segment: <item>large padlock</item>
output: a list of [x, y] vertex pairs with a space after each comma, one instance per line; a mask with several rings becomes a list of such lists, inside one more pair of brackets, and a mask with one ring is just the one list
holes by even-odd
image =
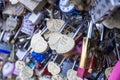
[[[81, 24], [80, 24], [72, 37], [73, 38], [66, 36], [68, 35], [63, 34], [56, 32], [58, 33], [53, 33], [50, 35], [48, 43], [49, 43], [50, 48], [57, 51], [57, 53], [63, 53], [61, 54], [68, 52], [73, 49], [75, 45], [75, 41], [74, 40], [78, 33], [82, 28], [84, 24], [86, 21], [87, 20], [83, 20]], [[61, 30], [60, 31], [61, 33]], [[54, 40], [54, 41], [53, 42], [53, 40]], [[70, 43], [72, 44], [69, 44]]]
[[120, 1], [118, 0], [103, 0], [105, 1], [99, 0], [94, 0], [91, 5], [90, 12], [90, 14], [94, 23], [99, 22], [100, 22], [110, 15], [113, 11], [114, 10], [116, 10], [114, 9], [120, 6], [119, 2], [120, 4]]
[[89, 25], [87, 37], [83, 38], [82, 52], [81, 55], [80, 63], [77, 74], [79, 77], [83, 78], [87, 76], [89, 76], [89, 75], [86, 69], [88, 69], [88, 64], [89, 66], [88, 61], [89, 58], [88, 57], [90, 53], [90, 40], [92, 33], [93, 26], [93, 22], [91, 20]]
[[119, 15], [120, 11], [119, 12], [120, 8], [119, 8], [112, 13], [114, 14], [111, 14], [111, 16], [107, 18], [103, 21], [103, 23], [106, 27], [111, 29], [116, 28], [120, 29], [120, 25], [119, 21], [120, 19]]

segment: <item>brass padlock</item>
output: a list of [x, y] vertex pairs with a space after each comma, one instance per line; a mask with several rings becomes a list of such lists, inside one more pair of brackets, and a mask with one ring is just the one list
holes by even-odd
[[89, 66], [89, 62], [90, 56], [89, 58], [90, 53], [91, 43], [91, 39], [90, 39], [92, 34], [93, 22], [91, 21], [89, 25], [90, 25], [88, 31], [87, 37], [84, 37], [83, 39], [82, 52], [81, 56], [80, 63], [77, 74], [79, 77], [83, 78], [89, 75], [86, 74], [88, 73], [87, 70]]

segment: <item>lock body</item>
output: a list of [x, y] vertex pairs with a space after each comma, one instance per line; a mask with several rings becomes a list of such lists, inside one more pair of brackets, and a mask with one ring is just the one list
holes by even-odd
[[120, 5], [120, 1], [118, 0], [102, 0], [104, 1], [100, 0], [96, 0], [92, 2], [90, 10], [90, 14], [92, 18], [92, 20], [95, 22], [93, 23], [100, 22], [110, 15], [111, 13], [112, 15], [112, 11], [116, 9], [115, 8], [119, 7]]

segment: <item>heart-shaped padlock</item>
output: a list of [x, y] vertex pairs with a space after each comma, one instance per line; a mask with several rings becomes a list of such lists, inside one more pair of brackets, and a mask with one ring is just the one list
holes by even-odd
[[2, 70], [3, 76], [7, 77], [7, 76], [11, 75], [14, 71], [15, 65], [14, 67], [14, 63], [6, 62], [8, 63], [5, 63]]

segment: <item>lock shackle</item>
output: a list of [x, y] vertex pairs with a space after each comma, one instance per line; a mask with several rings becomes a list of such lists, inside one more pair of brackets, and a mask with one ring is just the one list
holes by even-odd
[[91, 38], [92, 34], [93, 25], [93, 21], [91, 19], [88, 30], [87, 38]]
[[76, 31], [72, 37], [72, 39], [76, 39], [75, 38], [80, 30], [81, 30], [86, 21], [87, 20], [83, 20], [79, 26], [78, 27]]
[[69, 18], [62, 26], [59, 31], [60, 32], [64, 31], [63, 30], [70, 21]]
[[44, 71], [45, 69], [49, 63], [52, 59], [53, 57], [54, 59], [53, 58], [53, 63], [55, 61], [58, 56], [57, 54], [55, 57], [55, 58], [52, 56], [46, 64], [43, 69]]
[[58, 66], [61, 66], [66, 59], [65, 57], [64, 57]]

